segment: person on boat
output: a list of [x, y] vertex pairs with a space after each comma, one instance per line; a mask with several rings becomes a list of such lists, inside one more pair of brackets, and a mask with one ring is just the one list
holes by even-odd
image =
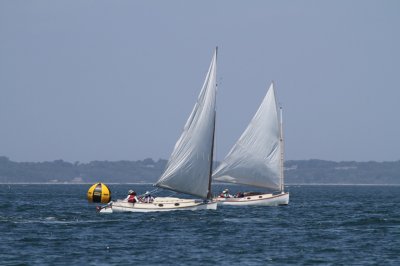
[[233, 197], [237, 198], [241, 198], [244, 197], [244, 193], [242, 192], [237, 192], [235, 196]]
[[219, 197], [226, 198], [231, 198], [233, 197], [230, 193], [229, 195], [229, 191], [228, 189], [224, 189], [220, 195], [219, 196]]
[[129, 190], [128, 193], [128, 195], [126, 199], [125, 200], [131, 203], [135, 203], [140, 201], [139, 200], [136, 195], [136, 192], [132, 190]]
[[147, 192], [145, 193], [143, 198], [142, 199], [143, 202], [146, 203], [152, 203], [154, 199], [154, 198], [150, 193], [149, 191], [145, 191]]

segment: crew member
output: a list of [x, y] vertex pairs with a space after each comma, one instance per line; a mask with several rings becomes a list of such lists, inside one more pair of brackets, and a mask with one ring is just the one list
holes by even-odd
[[128, 202], [133, 203], [139, 202], [139, 201], [136, 195], [136, 192], [132, 190], [129, 190], [128, 193], [128, 195], [126, 199], [124, 199]]
[[148, 203], [152, 203], [154, 199], [154, 198], [150, 193], [149, 191], [146, 191], [142, 200], [144, 201], [142, 202]]
[[231, 198], [233, 197], [230, 193], [229, 195], [229, 191], [228, 189], [224, 189], [220, 195], [219, 196], [219, 197], [226, 198]]

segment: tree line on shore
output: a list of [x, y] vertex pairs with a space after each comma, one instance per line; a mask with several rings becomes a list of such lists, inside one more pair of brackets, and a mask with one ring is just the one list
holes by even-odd
[[[167, 161], [163, 159], [155, 161], [150, 158], [134, 161], [94, 161], [87, 163], [76, 162], [72, 163], [61, 160], [57, 160], [49, 162], [15, 162], [4, 156], [0, 156], [0, 183], [93, 183], [97, 182], [116, 183], [152, 183], [156, 181], [162, 173], [165, 168]], [[400, 184], [400, 161], [382, 162], [362, 162], [348, 161], [338, 162], [312, 159], [314, 160], [290, 160], [285, 162], [285, 184]]]

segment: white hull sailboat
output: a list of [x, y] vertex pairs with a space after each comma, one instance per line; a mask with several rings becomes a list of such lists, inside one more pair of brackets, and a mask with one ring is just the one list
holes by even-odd
[[164, 172], [154, 186], [165, 189], [198, 197], [201, 199], [183, 199], [172, 197], [156, 197], [153, 202], [149, 203], [140, 202], [132, 203], [122, 200], [116, 201], [104, 206], [99, 209], [101, 213], [124, 212], [154, 212], [167, 211], [190, 210], [194, 211], [207, 209], [216, 210], [217, 206], [217, 202], [212, 199], [211, 184], [215, 129], [215, 121], [216, 113], [215, 109], [216, 101], [216, 71], [217, 49], [216, 49], [202, 88], [195, 105], [185, 125], [183, 132], [178, 140], [170, 157]]
[[135, 203], [131, 203], [124, 201], [118, 201], [114, 202], [110, 205], [105, 206], [99, 211], [103, 213], [122, 212], [159, 212], [185, 210], [195, 211], [198, 210], [207, 210], [205, 209], [216, 210], [217, 208], [217, 201], [211, 202], [202, 200], [188, 199], [183, 199], [172, 197], [156, 197], [152, 203], [141, 203], [143, 202]]
[[283, 133], [282, 108], [280, 114], [280, 121], [277, 107], [273, 82], [272, 83], [262, 103], [246, 129], [222, 162], [213, 173], [213, 179], [217, 181], [251, 186], [265, 189], [277, 193], [265, 192], [244, 192], [238, 197], [220, 197], [215, 198], [220, 205], [231, 205], [235, 206], [254, 205], [270, 206], [287, 205], [289, 202], [289, 193], [284, 192], [283, 149]]
[[245, 192], [244, 197], [236, 198], [235, 197], [231, 198], [224, 198], [220, 197], [216, 198], [219, 205], [243, 206], [249, 205], [266, 206], [273, 206], [288, 205], [289, 201], [289, 193], [286, 192], [278, 194], [266, 193], [268, 194], [262, 194], [256, 193], [258, 195], [252, 195], [254, 192], [247, 196]]

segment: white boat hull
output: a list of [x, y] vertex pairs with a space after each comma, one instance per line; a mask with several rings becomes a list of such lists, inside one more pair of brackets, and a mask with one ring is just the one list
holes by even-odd
[[124, 201], [119, 201], [113, 202], [107, 205], [102, 207], [99, 211], [101, 213], [126, 212], [157, 212], [176, 211], [191, 210], [189, 211], [206, 210], [206, 209], [213, 210], [217, 209], [217, 201], [205, 202], [201, 200], [186, 199], [182, 199], [170, 197], [158, 197], [151, 203], [131, 203]]
[[287, 193], [275, 194], [262, 194], [250, 196], [247, 196], [239, 198], [222, 198], [220, 197], [216, 198], [218, 205], [244, 206], [252, 205], [265, 206], [271, 206], [288, 205], [289, 201], [289, 193], [285, 192]]

